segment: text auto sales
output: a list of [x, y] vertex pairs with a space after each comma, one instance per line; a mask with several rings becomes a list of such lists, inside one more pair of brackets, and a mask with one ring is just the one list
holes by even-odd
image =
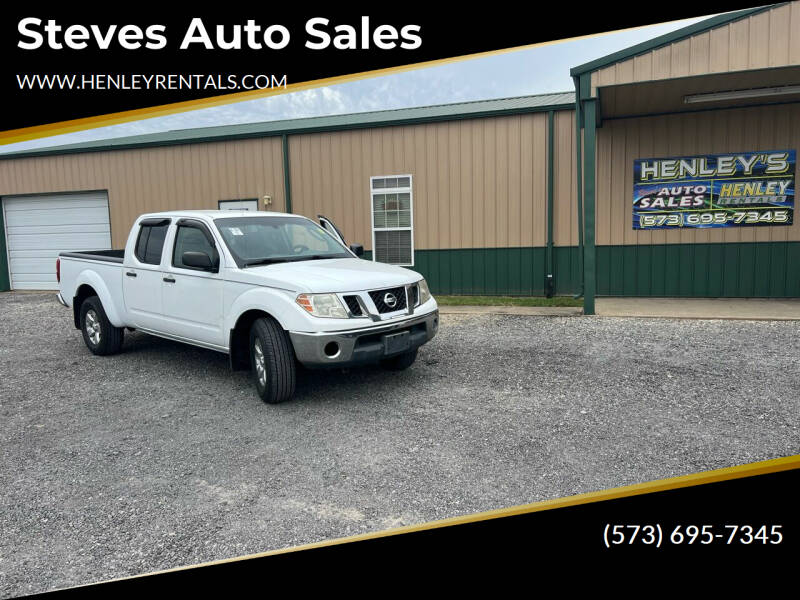
[[[715, 204], [722, 206], [737, 206], [767, 202], [782, 202], [786, 200], [786, 192], [791, 182], [787, 180], [776, 180], [763, 182], [729, 183], [722, 184], [719, 194], [715, 200]], [[707, 185], [664, 187], [659, 189], [656, 195], [638, 199], [637, 204], [640, 208], [662, 209], [703, 207], [705, 203], [709, 189]]]
[[[695, 178], [721, 179], [737, 176], [750, 176], [757, 167], [763, 167], [764, 175], [787, 173], [790, 167], [788, 152], [722, 156], [716, 157], [715, 165], [711, 166], [707, 158], [674, 159], [641, 161], [639, 182]], [[722, 183], [714, 203], [720, 206], [737, 206], [767, 202], [781, 202], [786, 200], [786, 193], [792, 179], [777, 179], [773, 180]], [[636, 199], [636, 205], [642, 209], [674, 209], [703, 207], [708, 197], [710, 186], [705, 184], [660, 187], [654, 195]]]

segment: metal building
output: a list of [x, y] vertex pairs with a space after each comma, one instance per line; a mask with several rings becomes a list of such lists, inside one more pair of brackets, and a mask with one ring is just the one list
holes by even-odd
[[[434, 289], [441, 293], [544, 294], [548, 241], [571, 278], [577, 275], [574, 248], [576, 244], [574, 93], [565, 93], [390, 111], [178, 131], [85, 143], [7, 155], [0, 162], [0, 191], [4, 205], [8, 266], [0, 265], [0, 277], [8, 271], [13, 289], [55, 287], [54, 262], [58, 250], [104, 247], [89, 231], [111, 232], [111, 246], [123, 247], [132, 222], [143, 212], [196, 208], [243, 208], [292, 212], [312, 218], [321, 213], [334, 221], [349, 241], [363, 243], [369, 257], [424, 271]], [[109, 207], [107, 211], [82, 212], [89, 196]], [[36, 208], [37, 204], [64, 208], [59, 216]], [[570, 292], [574, 286], [564, 277], [563, 292]], [[373, 256], [373, 243], [378, 243], [378, 254]]]
[[[377, 112], [167, 132], [0, 155], [0, 228], [0, 289], [54, 288], [53, 260], [58, 251], [122, 246], [133, 221], [142, 212], [191, 208], [229, 208], [282, 211], [331, 217], [350, 242], [362, 242], [370, 259], [410, 266], [424, 274], [435, 293], [532, 295], [584, 293], [586, 313], [593, 313], [595, 295], [658, 296], [800, 296], [800, 225], [794, 221], [794, 163], [800, 136], [800, 2], [790, 2], [721, 15], [573, 69], [576, 92]], [[682, 168], [681, 177], [652, 178], [649, 171], [657, 166]], [[773, 173], [768, 162], [783, 152], [789, 169]], [[699, 209], [679, 206], [687, 197], [690, 189]], [[723, 168], [738, 156], [741, 164], [728, 174]]]
[[[625, 296], [800, 297], [800, 223], [790, 217], [789, 223], [735, 226], [634, 229], [631, 224], [635, 160], [653, 157], [692, 157], [728, 153], [796, 152], [800, 142], [800, 2], [795, 1], [721, 15], [572, 69], [578, 97], [578, 115], [583, 131], [584, 149], [582, 199], [585, 206], [585, 311], [593, 312], [595, 294]], [[791, 182], [791, 203], [793, 213], [794, 163], [784, 179]]]

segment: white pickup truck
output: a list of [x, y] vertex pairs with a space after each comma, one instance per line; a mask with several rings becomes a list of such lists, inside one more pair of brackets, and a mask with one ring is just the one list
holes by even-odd
[[56, 263], [60, 303], [73, 309], [75, 327], [81, 330], [86, 344], [92, 353], [106, 356], [120, 351], [126, 328], [230, 354], [231, 369], [252, 369], [257, 393], [268, 404], [287, 400], [294, 394], [297, 362], [309, 368], [352, 366], [379, 362], [389, 369], [402, 370], [414, 363], [418, 348], [437, 334], [438, 308], [423, 277], [408, 269], [360, 259], [364, 248], [357, 244], [348, 247], [336, 226], [322, 216], [319, 224], [301, 216], [281, 213], [236, 211], [179, 211], [141, 215], [133, 226], [124, 250], [61, 253]]

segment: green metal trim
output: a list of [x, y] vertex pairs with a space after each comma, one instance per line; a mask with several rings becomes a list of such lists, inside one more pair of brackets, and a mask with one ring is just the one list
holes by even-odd
[[[578, 98], [581, 100], [589, 99], [591, 96], [591, 73], [585, 73], [578, 76], [579, 86], [579, 92], [576, 99]], [[581, 121], [581, 126], [585, 125]]]
[[735, 242], [731, 243], [707, 243], [601, 246], [597, 246], [597, 294], [604, 296], [647, 297], [720, 297], [737, 298], [758, 297], [791, 298], [800, 297], [800, 242]]
[[[415, 249], [415, 266], [411, 268], [424, 276], [434, 294], [537, 296], [545, 295], [545, 276], [547, 272], [546, 246], [536, 247], [435, 249]], [[572, 295], [579, 284], [578, 257], [577, 247], [557, 246], [553, 248], [555, 295]]]
[[[554, 115], [554, 111], [548, 112], [548, 132], [547, 165], [547, 236], [546, 240], [547, 248], [547, 269], [546, 278], [554, 278], [553, 265], [553, 245], [554, 205], [554, 165], [555, 157], [554, 140], [555, 134]], [[545, 283], [545, 290], [548, 290], [547, 283]]]
[[2, 199], [0, 199], [0, 292], [6, 291], [10, 290], [10, 266], [7, 260], [6, 233], [4, 221], [4, 211], [2, 203]]
[[576, 149], [576, 177], [577, 181], [576, 190], [577, 214], [578, 226], [578, 241], [581, 281], [576, 297], [582, 296], [584, 287], [583, 272], [583, 246], [584, 242], [583, 229], [583, 191], [582, 168], [582, 137], [581, 132], [583, 121], [580, 98], [581, 83], [579, 77], [573, 77], [576, 92], [575, 115]]
[[745, 9], [715, 16], [699, 22], [630, 47], [575, 67], [569, 71], [572, 76], [581, 75], [639, 55], [648, 52], [675, 42], [736, 21], [781, 6], [789, 2], [780, 3]]
[[[597, 296], [658, 297], [800, 297], [800, 242], [741, 242], [737, 243], [715, 243], [597, 246]], [[416, 249], [414, 269], [426, 278], [434, 294], [540, 296], [545, 294], [546, 246], [511, 248]], [[573, 295], [580, 285], [580, 249], [576, 246], [554, 246], [555, 295]], [[364, 258], [371, 260], [371, 252], [367, 251]]]
[[584, 314], [592, 316], [595, 312], [596, 274], [595, 225], [595, 190], [596, 138], [596, 102], [590, 99], [584, 101], [583, 105], [585, 125], [584, 132], [585, 137], [584, 144], [584, 282]]
[[283, 134], [282, 139], [283, 176], [284, 184], [285, 208], [285, 213], [292, 213], [292, 205], [291, 182], [289, 151], [289, 143], [287, 134]]
[[0, 155], [0, 160], [5, 160], [43, 156], [61, 155], [131, 149], [159, 147], [271, 137], [287, 135], [329, 132], [376, 128], [465, 120], [573, 109], [575, 103], [571, 101], [567, 103], [476, 112], [401, 119], [389, 119], [372, 122], [355, 122], [342, 124], [304, 128], [296, 127], [279, 130], [250, 132], [237, 134], [223, 134], [215, 136], [210, 135], [178, 139], [97, 144], [93, 147], [90, 142], [73, 145], [58, 146], [36, 150], [12, 152]]
[[595, 110], [595, 116], [596, 120], [595, 125], [596, 128], [602, 128], [603, 122], [603, 117], [602, 102], [599, 94], [594, 100], [596, 105]]

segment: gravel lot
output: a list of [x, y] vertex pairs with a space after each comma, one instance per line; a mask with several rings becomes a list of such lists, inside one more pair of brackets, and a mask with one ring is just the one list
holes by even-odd
[[418, 362], [403, 374], [369, 368], [345, 372], [307, 372], [293, 401], [272, 407], [257, 399], [247, 373], [229, 373], [226, 356], [140, 334], [127, 334], [123, 354], [105, 358], [91, 356], [71, 322], [71, 311], [58, 306], [52, 294], [3, 293], [0, 304], [0, 596], [9, 596], [222, 558], [792, 454], [800, 452], [800, 322], [688, 321], [581, 317], [569, 318], [473, 315], [443, 316], [440, 334], [420, 351]]

